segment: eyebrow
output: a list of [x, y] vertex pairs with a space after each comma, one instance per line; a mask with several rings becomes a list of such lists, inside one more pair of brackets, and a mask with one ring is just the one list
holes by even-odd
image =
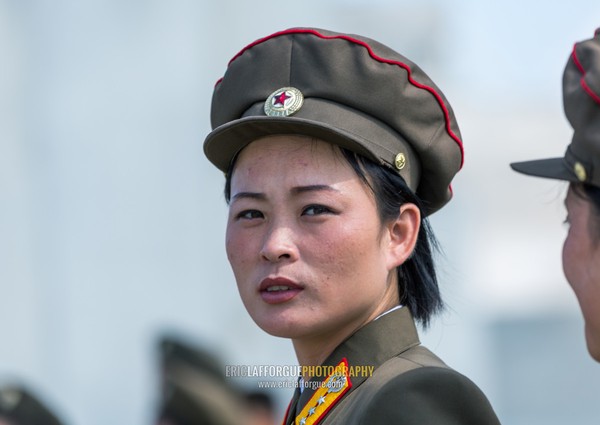
[[231, 202], [241, 199], [248, 199], [265, 200], [266, 196], [265, 195], [261, 193], [251, 192], [238, 192], [231, 197]]
[[[338, 192], [340, 191], [328, 185], [316, 184], [317, 185], [297, 186], [292, 188], [291, 191], [294, 194], [300, 194], [304, 193], [324, 191], [331, 192]], [[266, 200], [267, 196], [263, 193], [257, 192], [251, 192], [245, 191], [243, 192], [239, 192], [233, 195], [231, 199], [233, 201], [242, 199]]]
[[298, 194], [310, 192], [326, 191], [329, 192], [338, 192], [340, 191], [330, 186], [321, 184], [316, 184], [318, 185], [312, 185], [293, 187], [292, 189], [292, 193]]

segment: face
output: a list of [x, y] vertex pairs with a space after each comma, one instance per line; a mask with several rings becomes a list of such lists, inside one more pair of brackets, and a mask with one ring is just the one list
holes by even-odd
[[390, 251], [390, 236], [380, 221], [373, 196], [344, 159], [338, 149], [327, 143], [299, 136], [269, 136], [255, 141], [242, 150], [236, 163], [231, 182], [231, 198], [226, 239], [226, 249], [244, 305], [255, 322], [264, 330], [272, 335], [296, 339], [325, 338], [350, 333], [399, 302], [393, 255]]
[[589, 352], [595, 360], [600, 361], [600, 243], [594, 239], [591, 220], [592, 206], [587, 200], [576, 193], [570, 186], [565, 201], [569, 229], [563, 248], [563, 268], [565, 275], [576, 295], [584, 317], [586, 339]]

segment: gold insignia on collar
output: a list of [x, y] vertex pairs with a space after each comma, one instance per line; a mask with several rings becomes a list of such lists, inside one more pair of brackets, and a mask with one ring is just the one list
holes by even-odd
[[321, 384], [296, 418], [295, 425], [313, 425], [318, 423], [323, 417], [342, 397], [352, 386], [349, 375], [349, 369], [347, 359], [343, 358], [333, 371]]

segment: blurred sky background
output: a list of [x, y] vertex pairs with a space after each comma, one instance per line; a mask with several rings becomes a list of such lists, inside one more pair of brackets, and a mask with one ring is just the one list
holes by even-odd
[[[431, 220], [445, 253], [439, 262], [440, 278], [448, 309], [421, 338], [453, 368], [471, 377], [488, 395], [504, 424], [597, 424], [600, 417], [600, 367], [587, 356], [578, 304], [562, 274], [560, 252], [565, 233], [563, 200], [565, 184], [517, 175], [508, 168], [509, 161], [562, 155], [572, 134], [562, 111], [561, 74], [574, 42], [591, 37], [600, 23], [600, 3], [596, 0], [413, 1], [389, 0], [219, 1], [111, 0], [0, 0], [0, 383], [18, 381], [30, 386], [71, 425], [150, 425], [157, 393], [156, 343], [160, 334], [172, 330], [213, 351], [224, 364], [295, 364], [291, 342], [264, 334], [249, 318], [240, 300], [224, 252], [225, 203], [222, 195], [223, 177], [202, 155], [202, 142], [209, 129], [209, 111], [212, 89], [229, 59], [250, 41], [292, 26], [311, 26], [365, 35], [383, 42], [418, 63], [445, 92], [457, 116], [466, 149], [465, 167], [454, 181], [454, 200]], [[291, 390], [274, 394], [283, 406]], [[257, 385], [248, 379], [240, 385]]]

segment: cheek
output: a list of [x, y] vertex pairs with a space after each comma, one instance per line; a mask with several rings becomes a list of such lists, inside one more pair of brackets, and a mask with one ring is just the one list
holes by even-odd
[[322, 229], [318, 234], [304, 234], [298, 246], [302, 266], [311, 277], [310, 278], [319, 282], [321, 289], [332, 288], [348, 279], [349, 271], [353, 269], [354, 264], [351, 258], [352, 249], [350, 245], [351, 243], [343, 232], [339, 229], [331, 231]]
[[568, 234], [564, 241], [562, 247], [562, 261], [563, 271], [565, 271], [566, 272], [568, 260], [569, 251], [568, 242], [569, 244], [569, 239]]
[[228, 227], [226, 232], [225, 245], [227, 256], [234, 273], [237, 275], [238, 270], [247, 260], [247, 256], [249, 251], [248, 246], [249, 241], [245, 238], [243, 233], [229, 227]]
[[236, 282], [239, 293], [245, 305], [246, 305], [247, 297], [251, 290], [251, 285], [248, 284], [248, 280], [250, 273], [250, 269], [247, 244], [244, 243], [244, 239], [241, 232], [233, 231], [228, 228], [226, 232], [226, 238], [225, 242], [227, 257]]
[[323, 269], [328, 270], [332, 274], [339, 275], [349, 275], [351, 277], [370, 272], [372, 267], [376, 267], [380, 251], [375, 232], [370, 230], [357, 232], [352, 226], [350, 229], [338, 228], [331, 232], [329, 232], [314, 242], [312, 254], [315, 259], [322, 265]]
[[234, 251], [235, 251], [236, 241], [236, 237], [234, 233], [230, 228], [228, 224], [225, 236], [225, 247], [227, 256], [229, 261], [231, 262], [233, 257], [234, 258], [235, 258]]
[[562, 250], [562, 261], [563, 271], [566, 279], [573, 288], [576, 278], [573, 272], [576, 268], [574, 263], [576, 258], [576, 253], [574, 252], [575, 246], [573, 242], [573, 238], [570, 231], [564, 242]]

